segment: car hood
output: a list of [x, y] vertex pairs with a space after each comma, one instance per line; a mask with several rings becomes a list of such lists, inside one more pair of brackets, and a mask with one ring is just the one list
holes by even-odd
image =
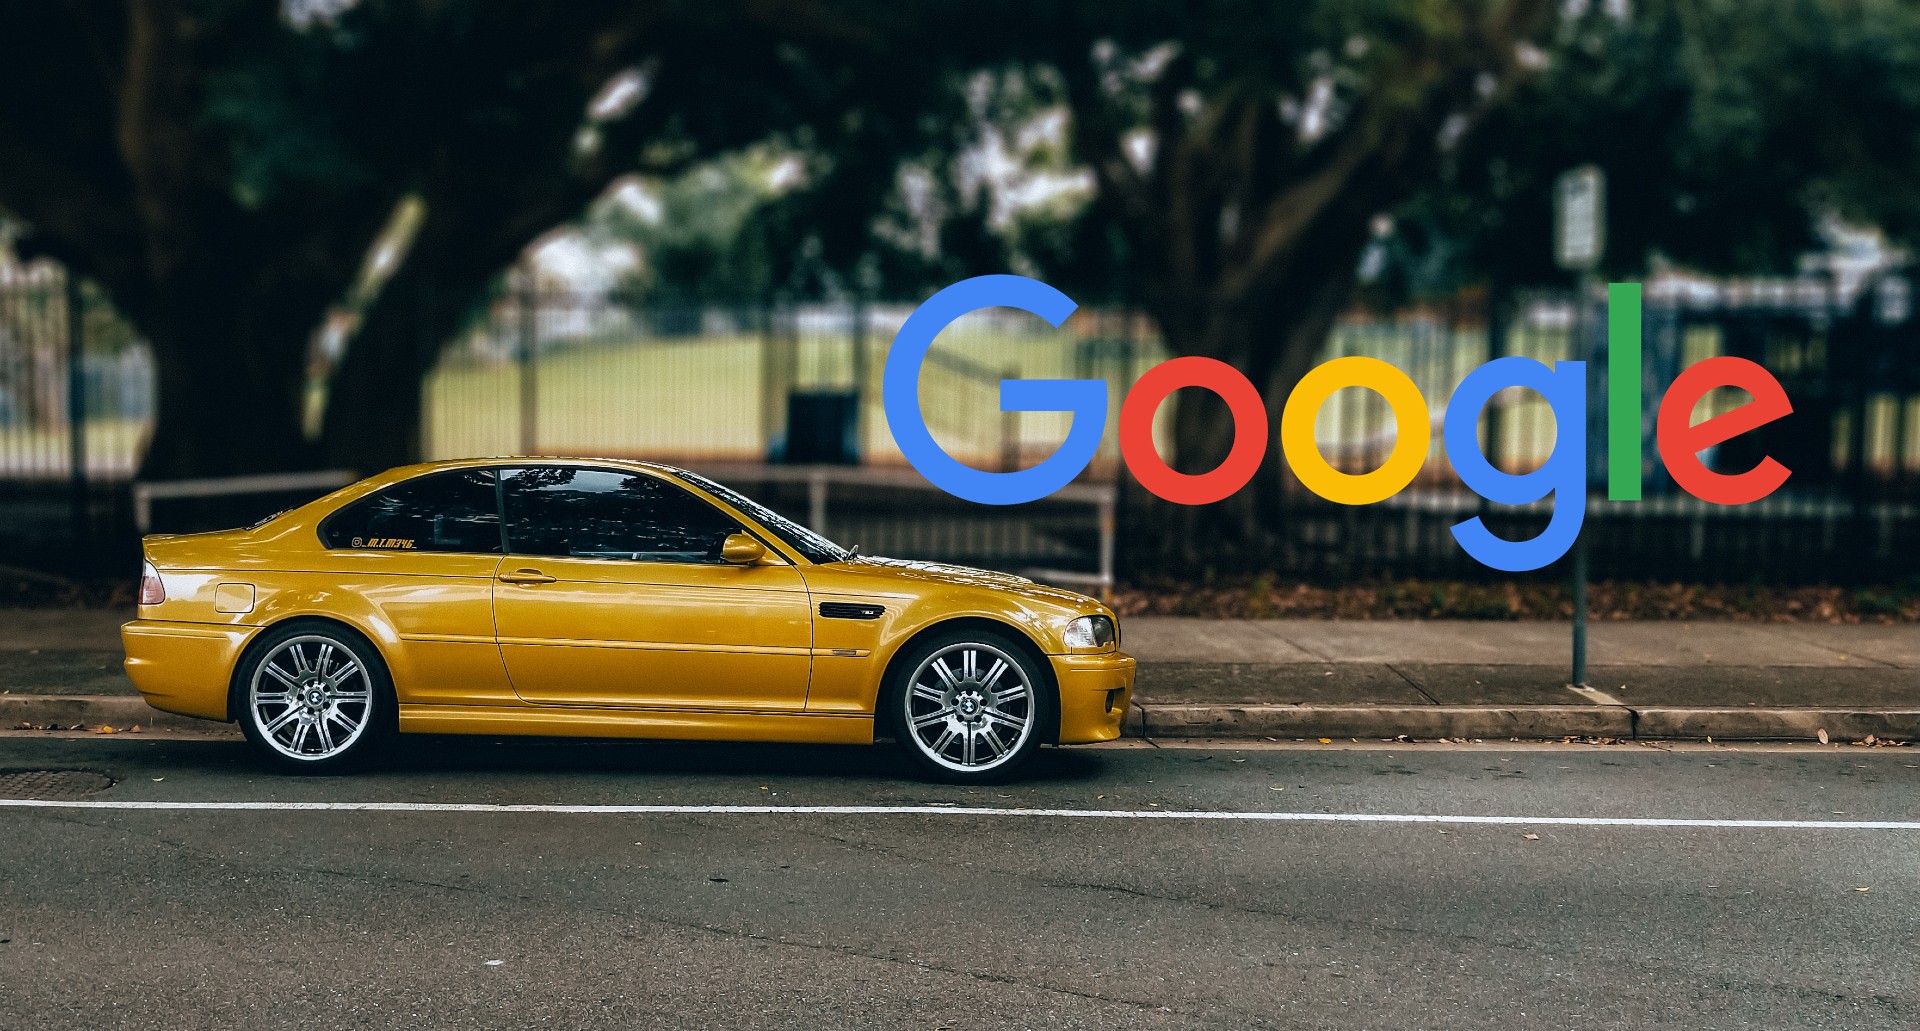
[[1039, 584], [1028, 578], [1008, 573], [958, 565], [862, 555], [832, 565], [834, 569], [872, 579], [872, 591], [886, 593], [888, 582], [906, 581], [983, 588], [1008, 592], [1038, 601], [1049, 602], [1076, 609], [1082, 609], [1095, 602], [1081, 594]]

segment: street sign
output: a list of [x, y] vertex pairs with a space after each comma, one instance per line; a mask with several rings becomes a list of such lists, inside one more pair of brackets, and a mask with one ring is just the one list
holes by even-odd
[[1563, 268], [1579, 271], [1591, 270], [1598, 264], [1605, 248], [1605, 175], [1597, 166], [1585, 165], [1564, 172], [1556, 182], [1554, 194], [1555, 200], [1554, 241], [1556, 262]]

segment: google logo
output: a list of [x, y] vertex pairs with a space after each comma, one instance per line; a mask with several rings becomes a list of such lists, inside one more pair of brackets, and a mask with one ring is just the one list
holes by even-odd
[[[1484, 364], [1461, 380], [1441, 421], [1444, 451], [1464, 485], [1488, 501], [1516, 506], [1554, 497], [1554, 512], [1539, 536], [1520, 542], [1496, 537], [1475, 516], [1451, 527], [1452, 536], [1472, 558], [1494, 569], [1517, 572], [1541, 568], [1567, 553], [1583, 525], [1587, 496], [1586, 363], [1505, 357]], [[1051, 456], [1025, 471], [989, 472], [968, 467], [948, 455], [933, 438], [918, 405], [918, 374], [936, 335], [959, 317], [982, 308], [1009, 307], [1032, 313], [1058, 328], [1078, 306], [1049, 285], [1021, 276], [995, 275], [967, 279], [942, 290], [915, 309], [896, 336], [884, 369], [882, 401], [895, 440], [910, 463], [933, 484], [958, 497], [987, 505], [1013, 505], [1041, 499], [1070, 483], [1094, 458], [1104, 432], [1109, 391], [1097, 380], [1008, 379], [1001, 382], [1001, 410], [1072, 412], [1067, 438]], [[1279, 439], [1286, 462], [1303, 485], [1326, 500], [1349, 505], [1369, 505], [1399, 493], [1418, 475], [1431, 445], [1431, 411], [1416, 385], [1403, 372], [1377, 359], [1345, 356], [1318, 366], [1300, 381], [1283, 407]], [[1199, 506], [1226, 498], [1249, 482], [1264, 458], [1270, 435], [1266, 408], [1255, 386], [1229, 364], [1191, 355], [1162, 362], [1140, 378], [1122, 402], [1118, 428], [1122, 459], [1143, 487], [1169, 502]], [[1793, 412], [1779, 381], [1757, 363], [1726, 355], [1699, 361], [1679, 374], [1663, 398], [1656, 420], [1657, 451], [1676, 484], [1710, 504], [1738, 505], [1764, 498], [1785, 483], [1790, 471], [1769, 456], [1742, 474], [1709, 470], [1697, 453]], [[1633, 502], [1641, 498], [1641, 401], [1638, 284], [1616, 284], [1610, 288], [1611, 352], [1607, 389], [1608, 498]], [[1185, 474], [1168, 467], [1152, 446], [1153, 417], [1169, 395], [1185, 386], [1207, 389], [1224, 400], [1235, 419], [1236, 437], [1221, 465], [1205, 473]], [[1312, 429], [1325, 400], [1345, 387], [1364, 387], [1384, 397], [1401, 428], [1396, 444], [1380, 467], [1360, 475], [1335, 470], [1318, 450]], [[1523, 474], [1505, 473], [1488, 462], [1476, 439], [1479, 413], [1497, 392], [1518, 386], [1546, 399], [1558, 427], [1554, 449], [1542, 467]], [[1718, 387], [1740, 387], [1753, 400], [1697, 425], [1690, 420], [1697, 401]]]

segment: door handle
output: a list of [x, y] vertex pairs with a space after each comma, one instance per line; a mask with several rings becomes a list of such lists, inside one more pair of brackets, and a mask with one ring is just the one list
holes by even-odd
[[557, 578], [543, 573], [535, 569], [524, 568], [513, 571], [500, 573], [497, 578], [500, 582], [514, 584], [542, 584], [556, 582]]

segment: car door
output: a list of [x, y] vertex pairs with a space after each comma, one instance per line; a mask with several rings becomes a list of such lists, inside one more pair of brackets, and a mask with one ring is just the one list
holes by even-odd
[[502, 559], [503, 543], [494, 470], [468, 468], [428, 473], [388, 486], [348, 504], [321, 524], [320, 536], [327, 551], [314, 574], [349, 607], [371, 607], [401, 644], [386, 655], [400, 701], [409, 704], [520, 704], [509, 683], [494, 638], [492, 603], [495, 573]]
[[797, 568], [770, 549], [764, 564], [734, 565], [719, 560], [721, 543], [744, 527], [709, 502], [659, 476], [639, 471], [560, 465], [542, 465], [501, 471], [509, 555], [501, 565], [493, 599], [499, 647], [516, 692], [527, 702], [544, 705], [719, 710], [802, 711], [811, 669], [812, 625], [807, 591]]

